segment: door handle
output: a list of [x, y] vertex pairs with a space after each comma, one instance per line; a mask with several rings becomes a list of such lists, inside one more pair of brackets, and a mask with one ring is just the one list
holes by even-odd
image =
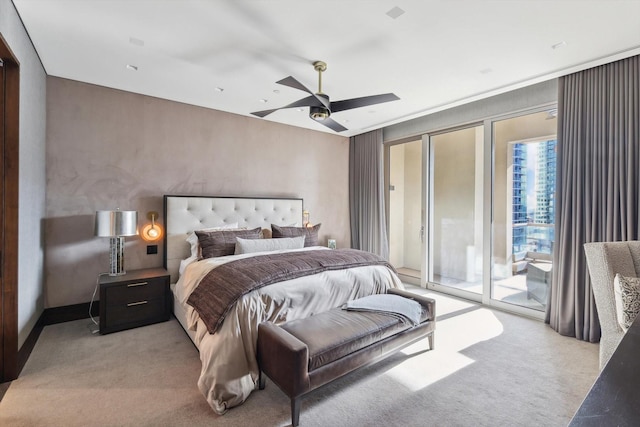
[[420, 235], [420, 241], [423, 242], [424, 242], [425, 228], [423, 224], [420, 228], [419, 237]]

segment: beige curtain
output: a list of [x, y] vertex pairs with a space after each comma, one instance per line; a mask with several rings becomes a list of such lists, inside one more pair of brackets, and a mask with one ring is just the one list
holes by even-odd
[[588, 242], [637, 240], [640, 235], [640, 55], [563, 77], [559, 79], [556, 214], [556, 228], [553, 279], [546, 316], [547, 323], [561, 334], [592, 342], [599, 341], [600, 329], [582, 244]]
[[388, 260], [389, 253], [384, 202], [383, 144], [382, 129], [367, 133], [355, 136], [350, 138], [349, 194], [350, 202], [351, 238], [353, 248], [365, 250], [379, 255]]

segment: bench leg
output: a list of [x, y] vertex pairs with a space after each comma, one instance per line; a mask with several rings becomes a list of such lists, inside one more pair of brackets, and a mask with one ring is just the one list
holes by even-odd
[[434, 350], [434, 335], [432, 332], [428, 337], [429, 348], [430, 350]]
[[291, 398], [291, 413], [292, 425], [293, 427], [297, 427], [299, 424], [300, 403], [301, 399], [301, 397]]
[[259, 373], [259, 382], [258, 380], [260, 390], [264, 390], [266, 385], [266, 377], [264, 373], [260, 370]]

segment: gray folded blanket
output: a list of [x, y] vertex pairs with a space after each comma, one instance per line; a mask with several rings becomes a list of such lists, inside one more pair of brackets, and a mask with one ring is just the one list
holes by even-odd
[[389, 294], [375, 294], [347, 302], [341, 308], [345, 310], [356, 311], [367, 311], [388, 313], [394, 315], [404, 322], [409, 321], [414, 326], [420, 324], [421, 313], [422, 309], [420, 304], [413, 300], [401, 296]]

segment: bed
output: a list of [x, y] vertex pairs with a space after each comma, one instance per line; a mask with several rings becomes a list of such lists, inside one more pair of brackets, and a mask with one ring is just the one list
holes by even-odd
[[[262, 198], [183, 196], [164, 196], [164, 214], [166, 230], [164, 241], [164, 264], [170, 275], [174, 301], [174, 314], [199, 351], [202, 366], [198, 386], [215, 413], [222, 414], [229, 409], [242, 403], [258, 385], [259, 370], [256, 359], [257, 327], [259, 323], [268, 320], [277, 323], [303, 318], [337, 307], [350, 300], [376, 293], [385, 293], [388, 288], [404, 288], [401, 282], [391, 267], [383, 263], [362, 265], [353, 264], [350, 268], [323, 271], [310, 275], [273, 282], [242, 295], [225, 314], [217, 329], [213, 329], [205, 315], [200, 316], [192, 305], [197, 292], [211, 275], [243, 260], [247, 263], [279, 257], [327, 258], [340, 253], [319, 245], [226, 255], [197, 260], [192, 234], [195, 230], [212, 229], [209, 233], [216, 233], [221, 230], [263, 230], [267, 238], [273, 225], [293, 229], [302, 226], [303, 200], [296, 198]], [[262, 245], [271, 242], [282, 243], [293, 238], [258, 242]]]

